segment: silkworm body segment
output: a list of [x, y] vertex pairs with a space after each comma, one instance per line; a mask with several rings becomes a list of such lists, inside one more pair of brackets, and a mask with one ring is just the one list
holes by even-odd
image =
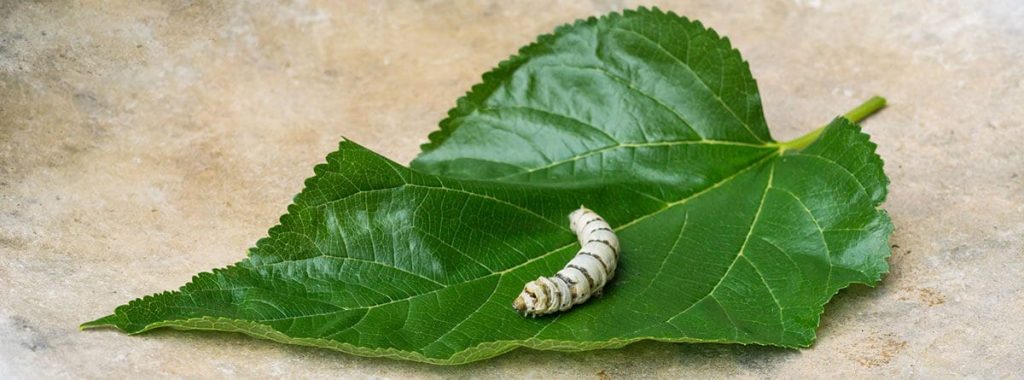
[[593, 211], [582, 206], [569, 214], [570, 228], [577, 235], [581, 248], [565, 267], [550, 277], [541, 277], [526, 284], [523, 290], [512, 304], [515, 309], [527, 316], [538, 316], [567, 310], [586, 301], [592, 296], [600, 293], [604, 286], [614, 275], [617, 265], [620, 248], [618, 238], [607, 222]]

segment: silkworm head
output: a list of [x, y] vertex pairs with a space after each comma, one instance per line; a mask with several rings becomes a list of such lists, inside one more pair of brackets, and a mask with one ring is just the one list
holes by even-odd
[[535, 312], [536, 300], [525, 291], [520, 293], [518, 297], [514, 300], [513, 304], [513, 308], [519, 312], [525, 315], [529, 315]]

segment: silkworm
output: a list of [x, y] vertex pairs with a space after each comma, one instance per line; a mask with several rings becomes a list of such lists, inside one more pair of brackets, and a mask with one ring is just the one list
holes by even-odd
[[567, 310], [588, 300], [591, 296], [600, 295], [604, 286], [614, 275], [617, 265], [620, 248], [618, 238], [607, 222], [593, 211], [583, 206], [569, 214], [570, 229], [577, 235], [581, 248], [565, 267], [550, 277], [540, 277], [525, 284], [524, 289], [513, 302], [514, 309], [526, 316], [538, 316]]

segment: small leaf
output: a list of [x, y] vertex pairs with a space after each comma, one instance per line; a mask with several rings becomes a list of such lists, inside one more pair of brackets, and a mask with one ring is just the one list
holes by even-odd
[[[491, 72], [451, 111], [409, 170], [347, 140], [319, 166], [276, 227], [238, 264], [198, 275], [181, 289], [137, 299], [83, 328], [113, 326], [132, 334], [159, 328], [232, 331], [285, 343], [330, 348], [366, 356], [383, 356], [442, 364], [457, 364], [488, 358], [519, 347], [570, 351], [618, 347], [640, 340], [749, 343], [799, 348], [811, 344], [824, 306], [837, 291], [853, 283], [876, 284], [886, 270], [892, 224], [879, 206], [885, 197], [887, 181], [874, 145], [852, 121], [838, 117], [816, 136], [787, 145], [773, 142], [765, 122], [757, 87], [739, 53], [710, 29], [671, 13], [642, 9], [580, 21], [543, 37]], [[623, 245], [619, 270], [602, 297], [555, 316], [531, 319], [516, 314], [509, 305], [526, 281], [558, 271], [579, 249], [565, 216], [582, 203], [601, 213], [616, 230]]]

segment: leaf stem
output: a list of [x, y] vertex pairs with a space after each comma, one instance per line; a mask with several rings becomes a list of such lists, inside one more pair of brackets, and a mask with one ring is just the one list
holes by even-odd
[[[882, 109], [886, 106], [886, 99], [876, 95], [844, 114], [843, 117], [855, 123], [859, 122]], [[819, 128], [805, 135], [789, 141], [777, 144], [781, 151], [793, 149], [801, 149], [809, 145], [816, 140], [828, 125]]]
[[855, 108], [844, 114], [844, 117], [853, 122], [857, 123], [861, 121], [880, 110], [886, 106], [886, 99], [876, 95]]

